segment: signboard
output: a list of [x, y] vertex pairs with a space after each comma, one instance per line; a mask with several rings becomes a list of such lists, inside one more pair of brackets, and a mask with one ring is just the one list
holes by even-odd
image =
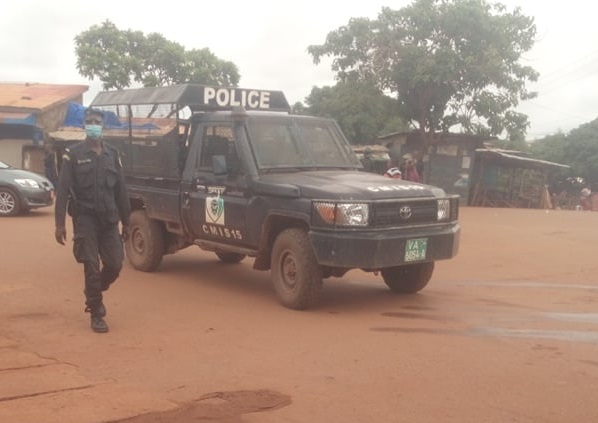
[[208, 111], [231, 110], [237, 107], [242, 107], [247, 110], [272, 111], [279, 111], [290, 112], [290, 107], [282, 91], [236, 88], [238, 87], [214, 87], [195, 84], [184, 84], [175, 86], [157, 87], [146, 87], [142, 88], [100, 92], [90, 106], [95, 107], [125, 105], [129, 106], [140, 105], [175, 104], [181, 108], [188, 106], [194, 111]]

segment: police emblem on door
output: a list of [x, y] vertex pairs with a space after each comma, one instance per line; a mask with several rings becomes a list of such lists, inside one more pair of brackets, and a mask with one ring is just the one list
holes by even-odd
[[206, 222], [221, 225], [225, 225], [224, 206], [224, 200], [219, 196], [214, 197], [206, 197]]

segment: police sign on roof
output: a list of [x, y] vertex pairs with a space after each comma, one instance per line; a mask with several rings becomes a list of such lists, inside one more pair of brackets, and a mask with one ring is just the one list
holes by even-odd
[[290, 111], [290, 107], [282, 91], [276, 91], [238, 88], [234, 87], [213, 87], [194, 84], [184, 84], [165, 87], [148, 87], [115, 91], [100, 92], [90, 105], [93, 107], [123, 105], [176, 104], [182, 107], [188, 106], [195, 111], [229, 110], [235, 107], [242, 107], [248, 110], [275, 111]]

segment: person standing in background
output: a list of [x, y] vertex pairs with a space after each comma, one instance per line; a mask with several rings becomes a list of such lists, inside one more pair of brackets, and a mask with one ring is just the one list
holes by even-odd
[[57, 166], [54, 148], [49, 142], [45, 142], [44, 145], [45, 156], [44, 157], [44, 172], [47, 179], [53, 184], [54, 188], [56, 188], [58, 183], [58, 177]]
[[589, 185], [587, 185], [581, 190], [580, 195], [580, 202], [582, 210], [586, 211], [592, 209], [591, 200], [591, 194], [592, 192]]
[[411, 154], [407, 154], [403, 157], [405, 158], [402, 171], [402, 179], [409, 181], [420, 183], [421, 182], [421, 178], [417, 170], [415, 160]]

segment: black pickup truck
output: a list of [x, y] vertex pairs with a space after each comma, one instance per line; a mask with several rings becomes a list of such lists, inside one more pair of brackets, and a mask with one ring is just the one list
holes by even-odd
[[293, 309], [305, 309], [316, 304], [325, 278], [343, 276], [348, 270], [356, 268], [379, 273], [393, 292], [414, 293], [425, 287], [431, 278], [436, 260], [453, 258], [459, 247], [458, 196], [448, 196], [439, 188], [385, 177], [365, 171], [338, 126], [333, 120], [291, 114], [289, 105], [282, 92], [184, 84], [176, 86], [100, 92], [90, 105], [108, 112], [103, 138], [121, 151], [133, 211], [131, 222], [132, 235], [125, 245], [128, 259], [134, 268], [143, 271], [155, 270], [165, 255], [192, 245], [214, 252], [222, 262], [236, 263], [248, 256], [255, 258], [253, 268], [259, 270], [270, 270], [275, 291], [282, 304]]

